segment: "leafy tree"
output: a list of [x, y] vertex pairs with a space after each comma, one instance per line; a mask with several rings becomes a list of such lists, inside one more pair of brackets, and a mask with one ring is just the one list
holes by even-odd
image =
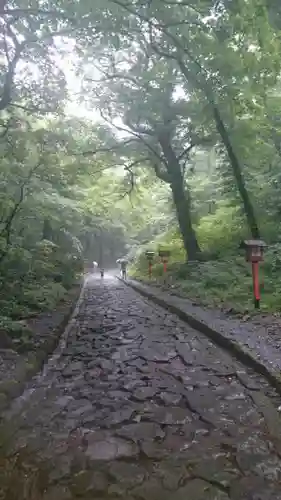
[[[111, 266], [122, 255], [133, 255], [137, 248], [163, 241], [173, 244], [175, 259], [182, 259], [186, 253], [189, 260], [201, 258], [200, 252], [225, 260], [239, 239], [246, 236], [248, 230], [256, 238], [262, 233], [270, 242], [278, 242], [280, 223], [280, 179], [281, 133], [279, 117], [280, 101], [280, 41], [279, 2], [263, 0], [216, 1], [212, 0], [154, 0], [147, 2], [132, 0], [59, 1], [52, 7], [43, 2], [19, 0], [1, 3], [0, 152], [0, 250], [1, 308], [7, 316], [20, 317], [37, 308], [50, 307], [71, 284], [84, 261], [98, 260], [102, 266]], [[67, 116], [64, 109], [69, 95], [61, 63], [69, 52], [78, 77], [83, 79], [81, 100], [100, 110], [101, 120], [99, 124]], [[178, 225], [184, 250], [177, 231]]]
[[[125, 60], [118, 61], [119, 55], [111, 63], [111, 70], [108, 74], [104, 69], [105, 76], [102, 80], [103, 88], [102, 93], [99, 82], [96, 89], [97, 98], [95, 102], [100, 107], [103, 118], [108, 122], [114, 125], [115, 120], [121, 117], [125, 126], [115, 126], [118, 130], [127, 133], [127, 138], [112, 146], [118, 149], [121, 160], [132, 158], [125, 163], [125, 169], [132, 177], [138, 164], [142, 164], [152, 168], [159, 179], [170, 186], [181, 232], [188, 257], [192, 260], [199, 256], [200, 250], [192, 222], [191, 201], [191, 195], [187, 181], [189, 160], [191, 152], [196, 146], [210, 143], [210, 137], [206, 135], [200, 123], [197, 123], [195, 112], [197, 108], [195, 102], [177, 98], [177, 91], [179, 86], [176, 70], [169, 64], [164, 63], [156, 56], [148, 55], [150, 48], [143, 40], [143, 46], [139, 48], [135, 59], [125, 73], [121, 70]], [[86, 80], [85, 95], [93, 96], [93, 83], [90, 76]]]
[[[235, 9], [230, 9], [228, 2], [179, 2], [154, 0], [148, 4], [136, 1], [132, 2], [113, 0], [109, 4], [106, 20], [107, 28], [111, 15], [111, 38], [107, 33], [106, 46], [101, 56], [109, 68], [113, 64], [112, 51], [117, 49], [119, 58], [123, 53], [123, 63], [134, 60], [133, 52], [141, 54], [142, 46], [151, 58], [151, 52], [156, 53], [169, 67], [174, 69], [173, 82], [179, 82], [180, 74], [188, 96], [200, 103], [199, 112], [203, 110], [203, 117], [200, 115], [205, 128], [217, 131], [217, 139], [223, 145], [252, 235], [257, 238], [260, 232], [253, 202], [247, 184], [242, 165], [244, 159], [237, 150], [232, 131], [238, 125], [237, 118], [253, 107], [253, 93], [263, 94], [265, 88], [271, 88], [275, 84], [280, 65], [278, 37], [270, 27], [266, 8], [261, 1], [240, 2]], [[136, 57], [135, 63], [139, 68], [143, 61]], [[116, 14], [115, 6], [119, 6], [120, 12]], [[269, 53], [273, 55], [268, 65]], [[134, 36], [134, 45], [129, 45]]]

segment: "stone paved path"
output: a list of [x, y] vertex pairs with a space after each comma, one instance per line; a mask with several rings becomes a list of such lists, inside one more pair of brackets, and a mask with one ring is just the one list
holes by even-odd
[[90, 277], [85, 289], [84, 298], [64, 351], [56, 366], [48, 371], [19, 411], [14, 448], [18, 448], [28, 444], [50, 467], [48, 489], [43, 496], [44, 500], [67, 500], [72, 498], [117, 500], [121, 498], [125, 500], [260, 500], [281, 499], [281, 429], [278, 408], [281, 403], [280, 398], [263, 379], [234, 360], [226, 353], [210, 343], [206, 338], [183, 323], [174, 316], [146, 301], [134, 291], [112, 277], [101, 280]]

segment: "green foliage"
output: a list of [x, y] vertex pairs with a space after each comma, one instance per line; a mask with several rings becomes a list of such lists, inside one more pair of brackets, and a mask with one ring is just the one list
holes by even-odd
[[[252, 229], [249, 218], [250, 206], [263, 236], [270, 245], [264, 266], [266, 303], [274, 303], [278, 293], [279, 271], [278, 249], [281, 218], [280, 191], [281, 126], [280, 121], [280, 34], [278, 1], [250, 0], [246, 2], [213, 1], [167, 2], [154, 0], [150, 2], [72, 1], [59, 0], [51, 10], [37, 2], [17, 0], [3, 7], [3, 45], [5, 49], [1, 64], [0, 97], [0, 303], [2, 314], [14, 321], [40, 310], [51, 309], [64, 295], [83, 270], [84, 260], [90, 265], [94, 259], [104, 266], [113, 266], [117, 258], [125, 254], [134, 261], [134, 272], [142, 275], [147, 269], [144, 250], [151, 247], [157, 252], [159, 245], [168, 246], [172, 251], [169, 267], [171, 275], [184, 284], [187, 278], [200, 296], [217, 296], [229, 300], [232, 294], [243, 302], [250, 289], [249, 267], [237, 257], [239, 243]], [[65, 115], [64, 108], [68, 97], [62, 62], [72, 51], [75, 56], [69, 61], [81, 89], [80, 102], [101, 111], [103, 121], [98, 123]], [[187, 248], [196, 238], [202, 251], [201, 264], [185, 267]], [[155, 275], [161, 277], [162, 267], [158, 262], [154, 269]], [[92, 66], [101, 70], [97, 78]], [[219, 115], [225, 135], [218, 125]]]
[[43, 284], [39, 282], [34, 283], [33, 286], [31, 285], [24, 290], [22, 296], [22, 300], [26, 305], [32, 309], [47, 310], [51, 310], [55, 306], [57, 302], [63, 298], [65, 294], [65, 290], [61, 284], [57, 283], [51, 283], [47, 281], [47, 282]]
[[12, 321], [9, 317], [1, 316], [0, 317], [0, 329], [3, 330], [8, 330], [11, 337], [14, 338], [19, 338], [23, 336], [27, 337], [32, 335], [31, 331], [25, 325], [21, 323], [16, 321]]
[[[158, 239], [168, 245], [172, 253], [168, 266], [168, 275], [166, 281], [168, 288], [175, 292], [187, 297], [200, 304], [211, 306], [223, 306], [240, 312], [253, 311], [253, 299], [251, 265], [245, 261], [244, 252], [238, 249], [240, 241], [245, 237], [245, 230], [241, 218], [235, 208], [222, 206], [214, 215], [210, 215], [201, 219], [198, 229], [198, 234], [203, 248], [209, 258], [206, 262], [184, 263], [184, 254], [179, 254], [179, 249], [182, 245], [180, 237], [177, 233], [170, 231]], [[260, 265], [261, 298], [261, 307], [263, 311], [281, 311], [281, 244], [277, 243], [270, 246], [265, 255], [265, 261]], [[142, 280], [148, 280], [148, 267], [143, 248], [137, 255], [129, 270], [131, 277]], [[153, 267], [152, 282], [164, 283], [163, 266], [156, 257]], [[148, 247], [157, 250], [157, 243], [152, 242]]]
[[[81, 136], [76, 128], [80, 129], [80, 124], [68, 123], [67, 135], [60, 121], [53, 117], [40, 123], [20, 111], [18, 118], [22, 124], [21, 130], [9, 126], [9, 136], [0, 138], [0, 300], [1, 314], [8, 320], [2, 323], [2, 327], [12, 340], [14, 347], [18, 349], [26, 348], [31, 345], [24, 331], [19, 342], [14, 335], [14, 321], [42, 311], [51, 311], [83, 273], [85, 259], [99, 260], [100, 238], [92, 239], [93, 233], [107, 235], [103, 247], [111, 246], [112, 252], [108, 257], [114, 262], [124, 250], [125, 241], [123, 225], [116, 227], [117, 217], [115, 213], [112, 198], [103, 198], [103, 187], [108, 180], [103, 178], [103, 170], [109, 166], [103, 157], [102, 170], [96, 169], [96, 163], [80, 154], [76, 154], [80, 147]], [[116, 201], [121, 198], [121, 189], [120, 182], [117, 177], [114, 194]], [[93, 132], [84, 124], [84, 131], [88, 129], [88, 142], [92, 142]], [[120, 241], [115, 250], [113, 247], [113, 239]], [[95, 178], [95, 190], [91, 187]]]
[[12, 320], [9, 316], [4, 316], [0, 315], [0, 344], [1, 348], [15, 348], [21, 352], [28, 351], [32, 346], [33, 334], [31, 330], [24, 324], [19, 321]]
[[198, 227], [198, 236], [202, 245], [202, 247], [206, 252], [208, 254], [218, 257], [225, 255], [228, 253], [233, 254], [235, 249], [238, 248], [240, 242], [246, 238], [247, 232], [244, 222], [238, 207], [229, 206], [225, 203], [221, 203], [215, 212], [215, 213], [201, 218]]

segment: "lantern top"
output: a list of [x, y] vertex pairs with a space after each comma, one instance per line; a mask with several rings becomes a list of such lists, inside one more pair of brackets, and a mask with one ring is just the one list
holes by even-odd
[[169, 257], [171, 253], [171, 251], [167, 249], [159, 249], [158, 254], [161, 257]]
[[148, 260], [152, 261], [155, 254], [155, 252], [151, 250], [147, 250], [146, 252], [145, 250], [145, 255]]
[[264, 248], [267, 246], [265, 242], [262, 240], [254, 239], [250, 239], [252, 240], [245, 240], [241, 242], [240, 247], [241, 248], [248, 248], [255, 247]]

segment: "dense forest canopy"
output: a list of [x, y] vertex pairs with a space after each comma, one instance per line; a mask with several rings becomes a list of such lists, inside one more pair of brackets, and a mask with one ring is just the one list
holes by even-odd
[[[2, 289], [0, 304], [3, 317], [20, 317], [33, 308], [49, 307], [63, 294], [85, 262], [98, 261], [102, 266], [112, 267], [119, 256], [138, 258], [143, 250], [163, 242], [171, 247], [174, 261], [203, 262], [213, 259], [223, 261], [236, 254], [240, 240], [247, 236], [264, 238], [271, 247], [278, 248], [281, 213], [280, 191], [281, 127], [280, 47], [281, 9], [278, 1], [260, 0], [85, 0], [48, 2], [44, 0], [0, 0], [1, 46], [0, 105], [0, 212], [0, 274]], [[274, 271], [279, 268], [274, 256]]]

